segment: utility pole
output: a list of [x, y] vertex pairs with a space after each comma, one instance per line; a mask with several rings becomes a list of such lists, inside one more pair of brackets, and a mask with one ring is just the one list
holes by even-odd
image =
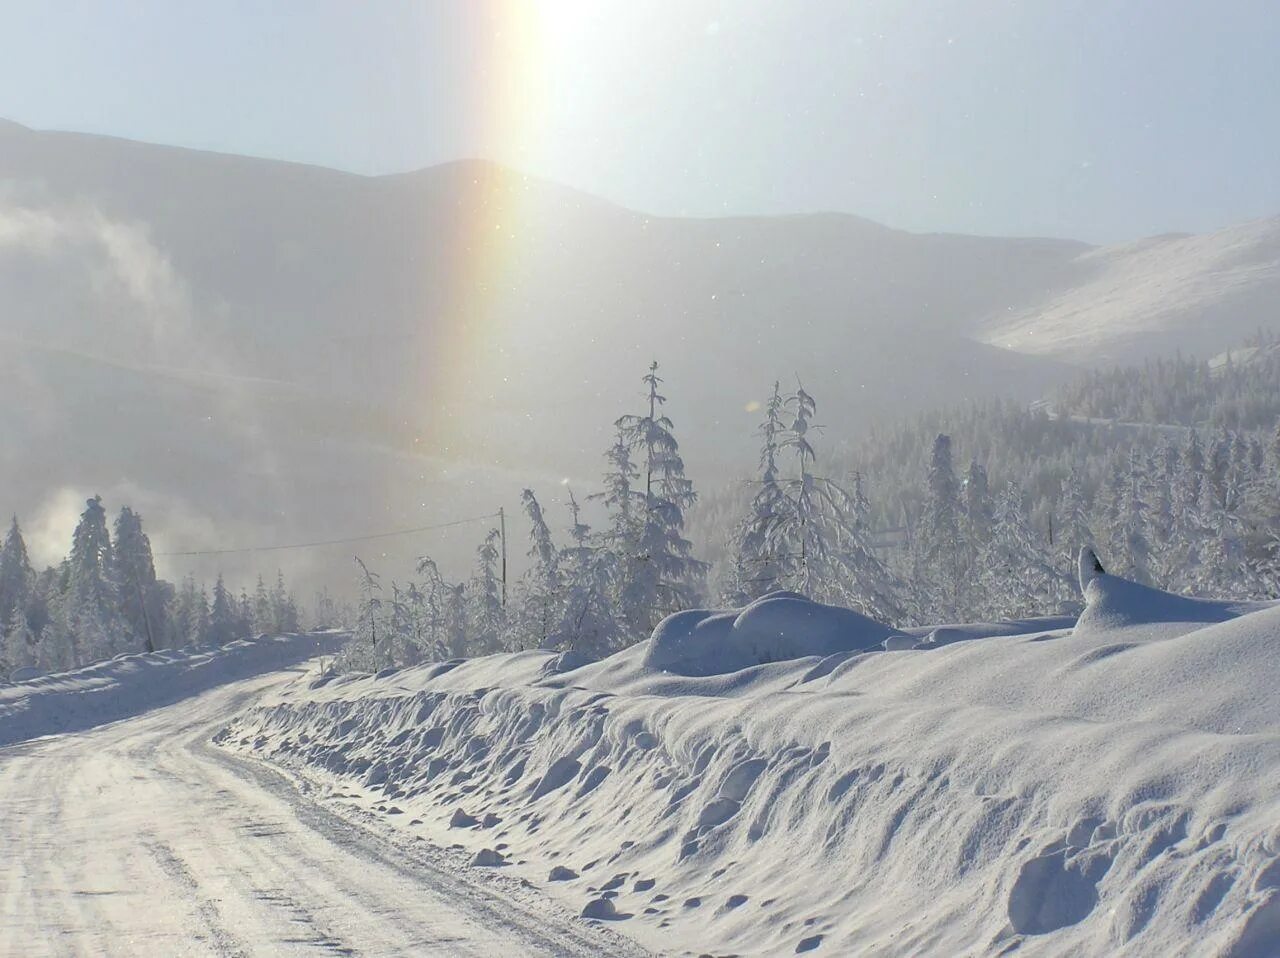
[[504, 507], [500, 507], [498, 515], [500, 522], [501, 560], [501, 571], [502, 589], [501, 596], [502, 606], [505, 610], [507, 603], [507, 541], [505, 523], [505, 511]]
[[652, 511], [652, 485], [654, 458], [654, 450], [652, 436], [656, 414], [657, 376], [658, 363], [655, 358], [650, 367], [649, 416], [649, 426], [646, 436], [646, 511]]

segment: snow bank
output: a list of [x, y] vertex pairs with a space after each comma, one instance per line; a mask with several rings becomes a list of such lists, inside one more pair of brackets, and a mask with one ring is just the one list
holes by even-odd
[[688, 675], [708, 675], [739, 671], [757, 665], [815, 655], [822, 656], [874, 648], [896, 631], [854, 611], [813, 602], [798, 594], [781, 591], [768, 594], [741, 609], [729, 611], [691, 610], [671, 615], [658, 625], [647, 645], [643, 666]]
[[1198, 954], [1266, 958], [1280, 954], [1280, 608], [1193, 603], [1097, 573], [1086, 582], [1087, 606], [1079, 628], [965, 627], [927, 652], [871, 652], [896, 636], [881, 626], [780, 596], [757, 615], [698, 613], [665, 622], [650, 640], [600, 662], [557, 673], [551, 653], [525, 652], [295, 687], [264, 703], [220, 734], [222, 742], [289, 765], [325, 782], [340, 796], [432, 841], [459, 844], [486, 866], [503, 868], [543, 886], [593, 920], [608, 921], [655, 949], [778, 955]]
[[294, 635], [264, 636], [208, 650], [164, 650], [153, 653], [126, 654], [73, 671], [41, 676], [14, 684], [0, 684], [0, 747], [44, 735], [80, 730], [125, 718], [231, 681], [284, 668], [317, 655], [336, 652], [347, 638], [347, 633], [331, 632]]

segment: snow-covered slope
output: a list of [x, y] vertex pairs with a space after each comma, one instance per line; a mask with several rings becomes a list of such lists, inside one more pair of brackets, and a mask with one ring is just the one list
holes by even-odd
[[[838, 623], [818, 608], [776, 618], [784, 637], [763, 645], [753, 629], [715, 626], [721, 649], [665, 658], [654, 649], [683, 644], [703, 616], [663, 626], [655, 638], [591, 665], [533, 651], [299, 686], [241, 718], [219, 736], [224, 743], [284, 763], [432, 841], [457, 843], [476, 854], [476, 865], [508, 868], [657, 949], [674, 953], [933, 955], [1053, 954], [1216, 955], [1263, 958], [1280, 954], [1280, 605], [1194, 604], [1102, 574], [1091, 574], [1081, 626], [990, 636], [957, 628], [953, 642], [924, 642], [883, 630], [895, 652], [865, 651], [866, 622]], [[820, 622], [825, 639], [803, 636], [803, 622]]]
[[1069, 267], [1070, 280], [1057, 289], [1048, 289], [1032, 303], [996, 313], [981, 324], [981, 340], [1016, 351], [1086, 364], [1136, 360], [1179, 350], [1206, 358], [1277, 322], [1275, 304], [1280, 296], [1280, 216], [1228, 227], [1205, 235], [1162, 236], [1081, 253]]
[[0, 747], [40, 736], [86, 729], [139, 714], [226, 683], [262, 673], [282, 670], [312, 657], [337, 651], [349, 635], [340, 631], [261, 637], [211, 649], [164, 650], [153, 653], [126, 654], [73, 671], [46, 675], [11, 683], [0, 682]]

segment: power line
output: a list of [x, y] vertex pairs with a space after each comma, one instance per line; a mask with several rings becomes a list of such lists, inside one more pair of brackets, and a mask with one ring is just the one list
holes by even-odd
[[439, 524], [367, 535], [327, 540], [277, 545], [209, 550], [202, 550], [163, 552], [155, 553], [156, 557], [190, 557], [278, 551], [362, 542], [439, 530], [499, 517], [499, 512], [461, 519]]

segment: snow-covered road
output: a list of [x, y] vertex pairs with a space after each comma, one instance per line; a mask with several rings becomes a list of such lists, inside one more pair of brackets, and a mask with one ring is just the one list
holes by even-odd
[[456, 857], [343, 814], [335, 803], [307, 794], [281, 774], [210, 745], [210, 736], [225, 720], [297, 671], [245, 680], [112, 725], [0, 749], [0, 956], [360, 955], [566, 955], [639, 954], [630, 942], [589, 925], [506, 877], [457, 867]]

